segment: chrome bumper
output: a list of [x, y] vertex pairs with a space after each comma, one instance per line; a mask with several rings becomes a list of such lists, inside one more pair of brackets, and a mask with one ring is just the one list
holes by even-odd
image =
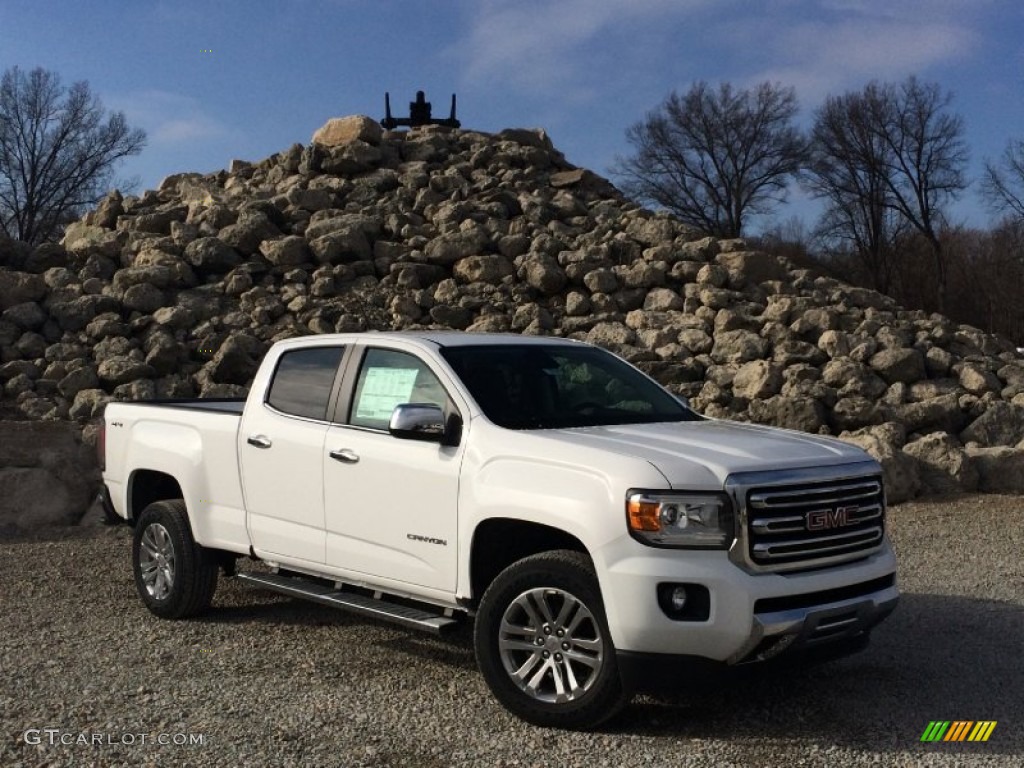
[[896, 606], [899, 598], [898, 588], [894, 585], [872, 593], [819, 605], [754, 614], [750, 639], [726, 662], [731, 665], [765, 661], [781, 655], [825, 647], [833, 643], [853, 640], [861, 636], [866, 637], [867, 632], [892, 612]]

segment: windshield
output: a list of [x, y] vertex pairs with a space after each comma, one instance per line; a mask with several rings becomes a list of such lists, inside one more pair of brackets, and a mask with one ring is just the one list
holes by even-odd
[[440, 350], [489, 420], [500, 426], [511, 429], [543, 429], [700, 420], [700, 416], [683, 405], [679, 400], [618, 357], [597, 347], [553, 345], [481, 345], [448, 347]]

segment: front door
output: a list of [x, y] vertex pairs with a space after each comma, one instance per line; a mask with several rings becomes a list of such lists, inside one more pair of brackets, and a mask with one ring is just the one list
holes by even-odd
[[455, 408], [437, 374], [416, 354], [392, 349], [368, 348], [363, 356], [345, 424], [329, 427], [323, 456], [327, 565], [440, 590], [455, 591], [457, 572], [457, 509], [459, 474], [463, 453], [462, 446], [447, 447], [434, 443], [395, 438], [386, 431], [393, 407], [402, 403], [434, 403], [449, 413]]

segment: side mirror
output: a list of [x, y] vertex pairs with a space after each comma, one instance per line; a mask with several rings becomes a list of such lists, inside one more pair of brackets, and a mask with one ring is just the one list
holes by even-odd
[[412, 403], [398, 404], [393, 410], [390, 420], [388, 430], [391, 435], [397, 438], [432, 442], [445, 443], [447, 431], [445, 417], [441, 408], [435, 404]]

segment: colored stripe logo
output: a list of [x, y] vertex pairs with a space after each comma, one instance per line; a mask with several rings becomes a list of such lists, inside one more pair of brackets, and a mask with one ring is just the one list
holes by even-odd
[[953, 742], [983, 742], [988, 741], [998, 721], [930, 721], [923, 733], [920, 740], [924, 742], [936, 742], [940, 741]]

